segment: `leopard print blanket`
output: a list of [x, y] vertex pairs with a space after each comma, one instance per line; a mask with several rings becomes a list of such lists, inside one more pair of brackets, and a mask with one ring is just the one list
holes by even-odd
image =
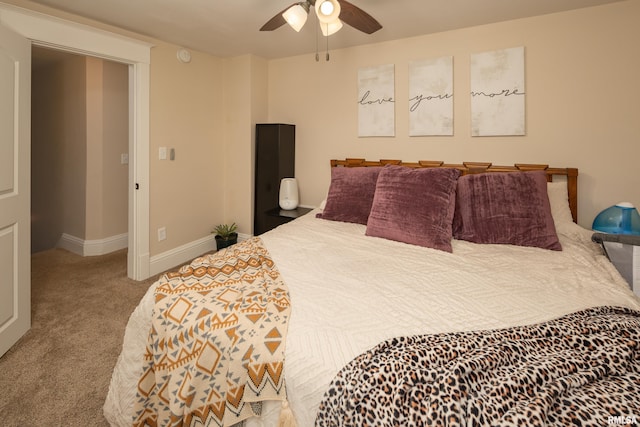
[[316, 421], [316, 427], [343, 426], [529, 426], [606, 425], [621, 422], [640, 423], [640, 312], [616, 307], [596, 307], [536, 325], [488, 331], [450, 333], [393, 338], [384, 342], [356, 358], [340, 371], [325, 394]]

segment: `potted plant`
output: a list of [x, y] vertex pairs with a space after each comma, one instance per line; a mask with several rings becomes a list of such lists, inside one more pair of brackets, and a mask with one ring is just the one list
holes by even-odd
[[227, 247], [237, 243], [238, 235], [236, 231], [238, 226], [234, 223], [230, 225], [226, 224], [220, 224], [216, 226], [213, 232], [217, 234], [215, 236], [217, 251]]

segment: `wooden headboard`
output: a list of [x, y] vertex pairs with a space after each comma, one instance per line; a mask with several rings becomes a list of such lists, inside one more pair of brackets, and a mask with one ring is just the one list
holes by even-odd
[[348, 158], [344, 160], [331, 160], [331, 167], [365, 167], [382, 166], [390, 164], [416, 168], [455, 168], [461, 171], [462, 175], [480, 173], [507, 172], [518, 172], [543, 170], [546, 174], [548, 182], [552, 182], [554, 176], [562, 176], [566, 177], [569, 205], [574, 222], [577, 222], [577, 186], [578, 168], [553, 168], [543, 164], [516, 164], [513, 166], [495, 166], [491, 163], [485, 162], [464, 162], [461, 164], [447, 164], [441, 161], [427, 161], [423, 160], [416, 162], [406, 162], [399, 160], [393, 160], [383, 159], [376, 161], [368, 161], [364, 159], [356, 158]]

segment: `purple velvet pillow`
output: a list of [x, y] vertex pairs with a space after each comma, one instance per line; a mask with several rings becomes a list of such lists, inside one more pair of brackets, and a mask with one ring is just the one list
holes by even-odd
[[377, 178], [383, 167], [333, 167], [331, 170], [331, 182], [325, 206], [322, 213], [316, 216], [319, 218], [336, 221], [348, 222], [352, 223], [367, 224], [376, 187]]
[[460, 177], [458, 181], [455, 212], [453, 224], [453, 235], [457, 239], [486, 244], [507, 244], [536, 247], [553, 250], [563, 250], [557, 236], [548, 198], [546, 174], [542, 170], [533, 172], [491, 173], [472, 174]]
[[456, 183], [461, 171], [451, 168], [432, 168], [416, 169], [400, 166], [386, 166], [380, 173], [372, 206], [367, 225], [366, 235], [452, 252], [451, 242], [452, 236], [452, 221], [454, 212]]

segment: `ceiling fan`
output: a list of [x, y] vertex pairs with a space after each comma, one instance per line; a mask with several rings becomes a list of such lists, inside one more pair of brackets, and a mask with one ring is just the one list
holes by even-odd
[[345, 0], [308, 0], [295, 3], [285, 9], [272, 18], [261, 27], [259, 31], [272, 31], [287, 23], [298, 32], [304, 26], [311, 7], [313, 7], [317, 16], [323, 35], [328, 36], [336, 32], [342, 28], [343, 22], [358, 30], [370, 35], [382, 28], [378, 21], [361, 9]]

